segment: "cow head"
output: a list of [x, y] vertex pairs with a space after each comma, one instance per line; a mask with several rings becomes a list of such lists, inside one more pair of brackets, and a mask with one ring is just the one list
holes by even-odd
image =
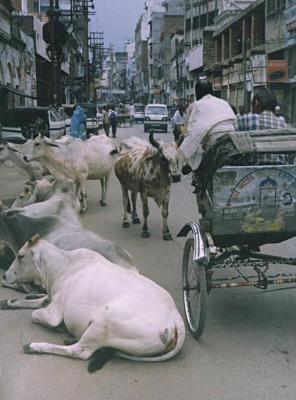
[[33, 283], [39, 286], [41, 285], [41, 279], [39, 267], [34, 259], [32, 248], [38, 241], [40, 237], [36, 235], [19, 250], [17, 254], [15, 259], [8, 270], [7, 270], [3, 276], [2, 282], [3, 286], [15, 289], [20, 285], [24, 283]]
[[11, 208], [20, 208], [32, 203], [32, 201], [31, 200], [34, 192], [35, 184], [36, 181], [32, 182], [30, 181], [25, 183], [24, 188], [21, 193], [17, 196], [15, 200], [11, 206]]
[[45, 156], [47, 147], [49, 146], [52, 147], [59, 147], [59, 145], [55, 143], [51, 140], [44, 136], [39, 135], [33, 140], [31, 140], [24, 144], [22, 153], [25, 154], [23, 158], [25, 162], [30, 162], [35, 160], [39, 160]]
[[178, 148], [175, 142], [166, 143], [160, 142], [154, 139], [152, 130], [149, 135], [149, 140], [151, 145], [158, 149], [160, 157], [160, 162], [166, 166], [167, 166], [169, 173], [169, 177], [172, 182], [179, 182], [181, 179], [181, 161], [178, 154]]

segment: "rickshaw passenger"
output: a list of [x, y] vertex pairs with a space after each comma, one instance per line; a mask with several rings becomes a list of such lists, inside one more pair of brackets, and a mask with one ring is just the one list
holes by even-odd
[[196, 84], [195, 88], [196, 96], [196, 101], [192, 103], [192, 108], [188, 123], [188, 131], [179, 149], [179, 153], [185, 164], [187, 164], [183, 169], [184, 174], [188, 173], [197, 169], [201, 162], [203, 153], [210, 146], [214, 145], [218, 138], [229, 132], [234, 132], [234, 124], [236, 117], [230, 105], [224, 100], [213, 96], [213, 91], [212, 84], [206, 79], [200, 79]]
[[[252, 101], [252, 113], [242, 115], [238, 117], [234, 127], [238, 131], [260, 130], [269, 129], [285, 129], [287, 126], [285, 119], [280, 117], [275, 114], [277, 103], [276, 97], [270, 89], [266, 88], [261, 88], [256, 91]], [[262, 153], [260, 154], [250, 154], [245, 157], [245, 162], [254, 165], [267, 165], [280, 164], [284, 165], [294, 161], [291, 160], [291, 155], [283, 154]]]

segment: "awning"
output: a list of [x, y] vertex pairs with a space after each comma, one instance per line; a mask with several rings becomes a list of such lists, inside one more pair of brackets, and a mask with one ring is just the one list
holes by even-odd
[[13, 88], [9, 86], [0, 84], [0, 91], [5, 90], [20, 96], [23, 97], [29, 98], [37, 100], [37, 98], [36, 96], [32, 96], [28, 95], [21, 91], [17, 89]]

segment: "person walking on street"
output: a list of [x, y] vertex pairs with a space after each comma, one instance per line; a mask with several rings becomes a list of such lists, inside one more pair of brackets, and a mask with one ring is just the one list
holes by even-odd
[[109, 115], [108, 111], [108, 107], [104, 107], [102, 116], [103, 120], [103, 126], [106, 136], [109, 136], [110, 128]]
[[76, 104], [73, 114], [71, 118], [70, 129], [70, 136], [81, 139], [82, 140], [86, 140], [87, 138], [87, 134], [86, 115], [82, 107]]
[[173, 132], [174, 138], [177, 145], [179, 145], [181, 140], [180, 139], [184, 132], [183, 131], [185, 123], [186, 117], [186, 113], [183, 105], [179, 105], [172, 118], [171, 123], [172, 121]]
[[132, 126], [134, 122], [135, 108], [133, 104], [131, 103], [129, 107], [130, 124]]
[[112, 134], [114, 138], [116, 137], [117, 127], [117, 115], [113, 106], [109, 115], [109, 122], [111, 126], [112, 132]]

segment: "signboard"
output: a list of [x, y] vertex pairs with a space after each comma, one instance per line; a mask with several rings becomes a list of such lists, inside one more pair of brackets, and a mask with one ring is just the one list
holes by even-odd
[[203, 66], [203, 45], [200, 45], [190, 51], [188, 59], [189, 65], [189, 71], [192, 71]]
[[286, 60], [267, 60], [267, 67], [266, 72], [267, 82], [271, 82], [276, 83], [286, 82], [288, 79], [288, 61]]

